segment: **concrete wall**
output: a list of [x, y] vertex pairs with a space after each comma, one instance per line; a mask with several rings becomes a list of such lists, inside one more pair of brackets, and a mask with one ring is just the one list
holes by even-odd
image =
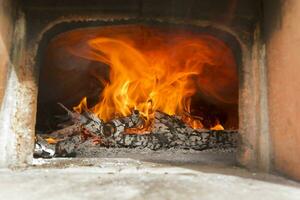
[[269, 103], [269, 123], [272, 143], [274, 168], [277, 172], [284, 174], [295, 179], [300, 180], [300, 105], [300, 28], [299, 24], [300, 14], [300, 0], [286, 0], [284, 4], [276, 0], [265, 0], [265, 19], [264, 23], [267, 48], [268, 85], [269, 89], [268, 99]]

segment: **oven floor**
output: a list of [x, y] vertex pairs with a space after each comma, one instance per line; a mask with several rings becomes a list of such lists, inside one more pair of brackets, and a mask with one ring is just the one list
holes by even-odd
[[300, 184], [272, 175], [252, 173], [244, 169], [234, 166], [234, 160], [228, 159], [235, 155], [232, 153], [219, 153], [215, 154], [202, 152], [197, 155], [197, 157], [202, 156], [202, 159], [198, 159], [192, 161], [192, 156], [185, 152], [186, 159], [183, 159], [183, 154], [176, 157], [174, 155], [167, 159], [163, 156], [150, 160], [146, 158], [142, 160], [137, 158], [91, 158], [57, 159], [42, 160], [44, 159], [35, 159], [32, 166], [20, 169], [0, 169], [0, 199], [21, 200], [40, 200], [57, 199], [61, 200], [68, 199], [76, 200], [91, 199], [149, 199], [153, 200], [166, 199], [191, 199], [222, 200], [228, 199], [235, 200], [262, 199], [266, 200], [299, 199], [300, 193]]

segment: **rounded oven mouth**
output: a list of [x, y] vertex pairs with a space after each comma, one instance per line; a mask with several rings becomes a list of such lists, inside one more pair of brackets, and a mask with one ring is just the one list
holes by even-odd
[[[89, 120], [94, 117], [98, 118], [93, 126], [100, 126], [96, 131], [100, 131], [98, 144], [102, 144], [101, 137], [112, 137], [118, 129], [117, 123], [126, 123], [123, 132], [129, 135], [148, 135], [159, 129], [155, 124], [167, 120], [167, 127], [185, 126], [191, 130], [196, 130], [201, 132], [234, 130], [238, 130], [238, 70], [240, 50], [229, 39], [228, 35], [219, 32], [211, 33], [200, 28], [175, 25], [153, 24], [138, 24], [110, 25], [85, 28], [78, 28], [61, 33], [52, 38], [43, 51], [39, 51], [41, 59], [39, 63], [40, 74], [36, 131], [38, 135], [43, 136], [47, 135], [46, 141], [57, 144], [60, 140], [49, 135], [57, 130], [69, 126], [70, 121], [66, 122], [66, 111], [75, 115], [84, 115]], [[90, 137], [91, 133], [86, 133], [85, 137]], [[84, 133], [92, 131], [85, 128]], [[139, 119], [135, 121], [136, 114]]]

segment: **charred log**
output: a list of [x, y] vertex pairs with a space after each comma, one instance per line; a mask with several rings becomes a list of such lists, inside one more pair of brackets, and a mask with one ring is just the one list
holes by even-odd
[[[83, 143], [85, 148], [99, 146], [123, 148], [121, 147], [134, 148], [147, 148], [153, 150], [172, 148], [200, 150], [213, 149], [236, 148], [238, 137], [238, 131], [225, 131], [199, 130], [191, 128], [180, 119], [180, 117], [167, 115], [167, 114], [157, 111], [150, 131], [146, 134], [127, 134], [125, 129], [139, 127], [143, 125], [144, 121], [136, 109], [130, 116], [114, 119], [108, 122], [105, 122], [91, 112], [86, 111], [81, 114], [70, 111], [64, 107], [67, 112], [70, 119], [74, 124], [68, 127], [55, 131], [47, 136], [63, 139], [49, 149], [51, 149], [55, 149], [55, 156], [64, 157], [74, 156]], [[45, 146], [40, 137], [37, 143], [40, 147]], [[49, 156], [53, 156], [53, 152], [51, 150]], [[49, 148], [49, 143], [47, 147], [45, 147], [44, 150]], [[46, 154], [38, 153], [42, 156]]]
[[34, 153], [34, 157], [38, 157], [49, 158], [53, 157], [55, 154], [55, 146], [50, 144], [41, 137], [38, 135], [37, 134], [36, 139]]

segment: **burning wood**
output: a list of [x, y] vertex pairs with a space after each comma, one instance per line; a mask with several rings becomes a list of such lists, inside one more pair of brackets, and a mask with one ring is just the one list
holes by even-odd
[[238, 135], [237, 131], [225, 131], [193, 129], [185, 123], [177, 116], [171, 116], [162, 112], [156, 111], [152, 126], [150, 130], [147, 134], [129, 134], [125, 131], [130, 128], [137, 128], [142, 126], [144, 121], [139, 112], [140, 111], [135, 110], [128, 117], [117, 118], [107, 122], [105, 122], [89, 111], [85, 111], [81, 114], [73, 112], [61, 105], [67, 112], [69, 117], [73, 124], [60, 130], [55, 131], [49, 134], [45, 134], [44, 137], [56, 138], [60, 140], [55, 144], [48, 144], [43, 138], [39, 137], [36, 143], [36, 156], [48, 157], [55, 156], [71, 156], [76, 155], [76, 152], [82, 143], [89, 144], [88, 146], [125, 147], [132, 148], [148, 148], [154, 150], [169, 148], [175, 148], [201, 150], [216, 148], [232, 148], [236, 147]]

